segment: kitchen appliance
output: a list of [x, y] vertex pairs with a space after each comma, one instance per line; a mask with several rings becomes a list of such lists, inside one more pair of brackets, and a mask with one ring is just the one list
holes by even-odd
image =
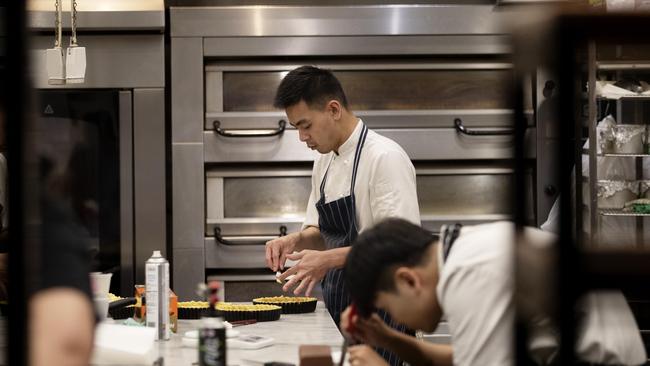
[[[70, 165], [75, 166], [71, 180], [76, 203], [84, 214], [84, 225], [90, 237], [95, 257], [94, 270], [114, 273], [110, 292], [124, 296], [131, 296], [134, 283], [144, 283], [144, 263], [154, 249], [166, 247], [166, 202], [164, 86], [164, 2], [160, 0], [135, 2], [123, 0], [103, 0], [77, 2], [77, 33], [86, 47], [87, 67], [84, 84], [48, 85], [46, 49], [51, 47], [55, 4], [48, 0], [30, 0], [27, 4], [30, 36], [32, 83], [36, 89], [36, 110], [39, 118], [36, 125], [39, 154], [48, 160], [51, 168], [61, 170]], [[62, 26], [65, 32], [70, 29], [70, 2], [63, 2]]]
[[[396, 141], [406, 150], [415, 165], [423, 226], [436, 233], [443, 224], [458, 222], [470, 224], [511, 218], [509, 193], [512, 187], [512, 111], [509, 103], [512, 69], [508, 36], [498, 28], [500, 14], [489, 5], [404, 5], [372, 6], [305, 6], [171, 7], [172, 142], [174, 287], [190, 298], [192, 287], [207, 277], [224, 282], [224, 296], [228, 302], [280, 294], [274, 274], [264, 266], [264, 242], [300, 229], [309, 196], [312, 163], [316, 155], [299, 141], [298, 132], [287, 123], [284, 112], [272, 107], [274, 92], [285, 74], [304, 63], [331, 69], [342, 83], [353, 111], [373, 130]], [[528, 111], [528, 158], [535, 158], [534, 121]], [[528, 167], [526, 199], [533, 201], [534, 164]], [[526, 99], [527, 110], [533, 107], [529, 92]], [[534, 220], [532, 204], [529, 219]]]

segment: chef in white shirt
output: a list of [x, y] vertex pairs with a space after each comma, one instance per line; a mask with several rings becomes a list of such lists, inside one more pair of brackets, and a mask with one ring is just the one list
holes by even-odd
[[[350, 324], [354, 324], [356, 329], [352, 336], [365, 344], [387, 348], [399, 355], [412, 365], [468, 365], [505, 366], [514, 364], [514, 301], [513, 297], [514, 283], [513, 271], [515, 228], [510, 221], [463, 227], [459, 224], [443, 228], [440, 238], [432, 237], [428, 231], [400, 219], [389, 219], [360, 235], [348, 256], [346, 279], [359, 315], [350, 317], [348, 309], [343, 313], [341, 327], [347, 333]], [[444, 313], [450, 330], [452, 345], [435, 344], [419, 340], [414, 337], [398, 333], [383, 325], [373, 313], [375, 308], [385, 310], [396, 320], [411, 328], [433, 333]], [[382, 361], [365, 346], [354, 346], [349, 349], [350, 365], [382, 365]], [[552, 241], [554, 236], [534, 228], [525, 228], [524, 235], [529, 241]]]
[[[284, 286], [285, 291], [293, 289], [296, 295], [305, 292], [308, 296], [316, 284], [321, 283], [325, 302], [332, 317], [338, 325], [341, 313], [350, 302], [350, 296], [345, 286], [343, 267], [351, 244], [359, 233], [388, 217], [400, 217], [418, 225], [420, 221], [416, 189], [415, 170], [406, 152], [395, 142], [372, 131], [351, 111], [345, 94], [338, 80], [330, 71], [310, 66], [302, 66], [288, 73], [279, 85], [274, 105], [285, 110], [290, 124], [298, 130], [300, 140], [310, 148], [320, 153], [314, 164], [311, 183], [312, 189], [302, 230], [266, 243], [266, 264], [274, 271], [283, 270], [287, 258], [299, 262], [280, 276], [281, 281], [293, 275]], [[402, 363], [393, 355], [382, 351], [384, 357], [391, 365]], [[389, 318], [385, 317], [386, 322], [391, 323]]]
[[[349, 348], [349, 361], [352, 366], [383, 365], [381, 358], [366, 345], [390, 349], [412, 365], [430, 364], [437, 365], [494, 365], [505, 366], [514, 364], [514, 305], [515, 227], [510, 221], [463, 227], [459, 225], [443, 227], [440, 238], [433, 238], [428, 231], [400, 219], [390, 219], [361, 234], [350, 252], [345, 266], [347, 283], [359, 315], [351, 315], [350, 307], [342, 313], [341, 328], [347, 336], [367, 344]], [[601, 294], [587, 299], [586, 324], [577, 329], [578, 339], [576, 350], [581, 361], [596, 365], [641, 365], [647, 359], [636, 325], [629, 310], [625, 314], [621, 305], [622, 297]], [[397, 321], [411, 328], [431, 332], [435, 330], [443, 314], [447, 320], [452, 340], [452, 346], [423, 342], [411, 336], [399, 333], [385, 326], [373, 312], [375, 308], [385, 310]], [[548, 326], [540, 322], [529, 348], [532, 357], [540, 364], [552, 363], [559, 343], [552, 332], [547, 332]], [[522, 232], [522, 238], [530, 246], [540, 248], [550, 247], [558, 240], [555, 234], [527, 226]], [[350, 324], [354, 324], [354, 332], [350, 334]], [[541, 335], [552, 339], [540, 339]]]

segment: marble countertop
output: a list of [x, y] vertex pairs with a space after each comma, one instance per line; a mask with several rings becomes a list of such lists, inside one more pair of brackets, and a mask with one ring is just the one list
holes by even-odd
[[[328, 312], [323, 302], [319, 302], [315, 312], [304, 314], [283, 314], [279, 321], [263, 322], [234, 328], [244, 335], [256, 335], [274, 338], [275, 342], [272, 346], [255, 350], [227, 349], [227, 365], [232, 366], [262, 365], [262, 362], [275, 361], [292, 363], [298, 366], [298, 349], [300, 345], [308, 344], [315, 345], [327, 345], [340, 354], [343, 338]], [[164, 365], [187, 365], [198, 364], [198, 349], [190, 348], [182, 346], [182, 336], [186, 331], [198, 329], [201, 321], [195, 320], [179, 320], [177, 333], [168, 341], [157, 343], [159, 355], [164, 357]]]

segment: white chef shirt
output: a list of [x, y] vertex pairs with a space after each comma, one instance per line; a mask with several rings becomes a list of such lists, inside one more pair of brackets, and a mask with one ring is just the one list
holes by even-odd
[[[509, 222], [496, 222], [480, 225], [463, 227], [458, 238], [451, 248], [447, 260], [443, 263], [441, 245], [438, 257], [439, 279], [436, 289], [438, 299], [448, 322], [452, 339], [454, 365], [506, 366], [514, 364], [514, 347], [513, 343], [514, 309], [513, 295], [514, 289], [514, 225]], [[525, 228], [526, 239], [537, 241], [552, 242], [554, 235], [534, 228]]]
[[[414, 167], [405, 151], [395, 142], [374, 132], [369, 130], [361, 153], [354, 190], [355, 194], [357, 227], [362, 232], [387, 217], [400, 217], [420, 226], [420, 218], [416, 188], [416, 175]], [[350, 195], [350, 187], [356, 149], [362, 129], [362, 122], [360, 118], [351, 136], [338, 148], [338, 156], [335, 152], [319, 155], [314, 163], [311, 184], [312, 188], [306, 212], [306, 216], [303, 227], [312, 226], [318, 227], [318, 214], [315, 205], [320, 198], [320, 185], [329, 164], [329, 171], [324, 190], [326, 203]]]

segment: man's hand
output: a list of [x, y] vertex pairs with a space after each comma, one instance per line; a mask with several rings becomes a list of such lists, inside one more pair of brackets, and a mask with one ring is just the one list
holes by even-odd
[[364, 366], [366, 365], [375, 366], [379, 365], [384, 366], [388, 366], [387, 362], [377, 353], [373, 349], [366, 345], [358, 345], [356, 346], [352, 346], [348, 349], [349, 361], [350, 366]]
[[280, 270], [284, 270], [284, 266], [288, 255], [293, 252], [299, 240], [301, 234], [299, 233], [294, 233], [268, 241], [265, 246], [266, 256], [266, 265], [275, 272]]
[[[341, 315], [341, 330], [344, 336], [369, 345], [387, 348], [388, 338], [396, 331], [391, 328], [375, 313], [366, 319], [358, 315], [349, 316], [350, 310], [350, 306], [347, 307]], [[347, 332], [351, 323], [354, 327], [354, 334], [348, 334]]]
[[303, 250], [286, 256], [289, 260], [300, 261], [277, 278], [282, 281], [293, 275], [283, 287], [284, 292], [290, 291], [291, 288], [296, 287], [293, 292], [296, 296], [304, 292], [306, 296], [310, 296], [314, 286], [322, 280], [327, 272], [331, 267], [331, 263], [328, 251]]

